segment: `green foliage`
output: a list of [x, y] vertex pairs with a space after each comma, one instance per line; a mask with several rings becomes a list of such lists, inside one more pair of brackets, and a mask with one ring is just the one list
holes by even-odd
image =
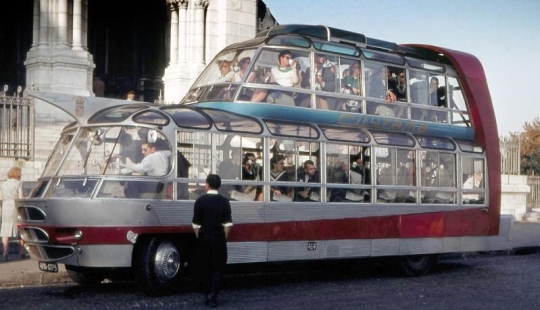
[[540, 175], [540, 118], [536, 117], [532, 122], [526, 122], [523, 127], [523, 131], [519, 134], [521, 142], [520, 153], [521, 151], [521, 173], [529, 175], [533, 174], [536, 175]]

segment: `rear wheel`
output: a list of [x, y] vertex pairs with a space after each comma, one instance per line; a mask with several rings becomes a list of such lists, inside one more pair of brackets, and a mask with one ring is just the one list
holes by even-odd
[[398, 266], [402, 274], [409, 276], [419, 276], [427, 274], [433, 267], [437, 262], [437, 255], [414, 255], [412, 256], [403, 256], [398, 258]]
[[164, 293], [170, 290], [179, 279], [180, 275], [181, 257], [178, 245], [168, 238], [152, 237], [148, 237], [138, 244], [135, 252], [133, 272], [135, 283], [142, 292], [148, 295], [156, 295]]

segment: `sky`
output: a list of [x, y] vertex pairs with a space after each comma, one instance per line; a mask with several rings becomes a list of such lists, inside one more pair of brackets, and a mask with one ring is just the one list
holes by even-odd
[[513, 132], [521, 132], [525, 123], [540, 117], [540, 67], [540, 1], [534, 0], [350, 0], [263, 0], [279, 24], [303, 24], [324, 25], [361, 33], [369, 37], [402, 44], [411, 43], [434, 45], [470, 53], [477, 57], [483, 65], [486, 75], [497, 120], [499, 135], [506, 136]]

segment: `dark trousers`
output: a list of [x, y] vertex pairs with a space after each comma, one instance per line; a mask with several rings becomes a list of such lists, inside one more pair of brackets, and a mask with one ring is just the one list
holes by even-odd
[[225, 234], [223, 233], [202, 233], [198, 236], [196, 251], [196, 255], [199, 279], [205, 293], [210, 296], [217, 296], [219, 289], [219, 285], [222, 277], [223, 271], [227, 261], [227, 248]]

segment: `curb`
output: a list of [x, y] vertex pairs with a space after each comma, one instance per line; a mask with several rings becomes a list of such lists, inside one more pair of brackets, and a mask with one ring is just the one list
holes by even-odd
[[51, 285], [74, 284], [74, 283], [69, 276], [66, 271], [57, 273], [58, 274], [40, 272], [42, 273], [26, 273], [21, 271], [12, 275], [7, 277], [3, 277], [0, 283], [1, 288], [30, 286]]

